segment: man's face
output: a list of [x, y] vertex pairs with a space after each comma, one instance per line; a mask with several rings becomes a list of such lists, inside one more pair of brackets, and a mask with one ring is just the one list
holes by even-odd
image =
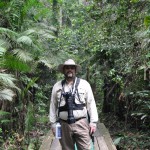
[[72, 78], [72, 80], [75, 76], [76, 72], [76, 66], [72, 65], [66, 65], [68, 66], [64, 66], [64, 74], [67, 79]]

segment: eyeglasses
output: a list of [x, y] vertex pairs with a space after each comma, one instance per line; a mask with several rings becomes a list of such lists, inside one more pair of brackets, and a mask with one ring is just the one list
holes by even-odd
[[71, 65], [69, 66], [64, 66], [64, 69], [72, 69], [72, 70], [76, 68], [75, 66]]

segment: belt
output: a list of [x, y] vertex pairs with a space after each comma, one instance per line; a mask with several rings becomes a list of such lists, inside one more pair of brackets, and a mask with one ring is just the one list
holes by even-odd
[[[87, 117], [80, 117], [82, 118], [75, 119], [75, 123], [76, 122], [82, 119], [85, 119]], [[67, 120], [60, 119], [60, 120], [65, 122], [68, 123]]]

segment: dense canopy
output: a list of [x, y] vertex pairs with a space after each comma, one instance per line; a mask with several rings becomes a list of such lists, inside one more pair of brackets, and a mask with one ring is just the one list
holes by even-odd
[[0, 144], [3, 149], [16, 149], [20, 148], [25, 149], [38, 149], [41, 143], [41, 136], [45, 134], [50, 128], [48, 117], [51, 89], [54, 83], [62, 78], [62, 75], [57, 72], [57, 66], [65, 60], [69, 58], [73, 59], [82, 66], [82, 71], [77, 75], [89, 81], [92, 86], [97, 105], [100, 120], [105, 123], [111, 134], [118, 149], [149, 149], [149, 137], [150, 101], [150, 4], [149, 0], [78, 0], [1, 0], [0, 3], [0, 94]]

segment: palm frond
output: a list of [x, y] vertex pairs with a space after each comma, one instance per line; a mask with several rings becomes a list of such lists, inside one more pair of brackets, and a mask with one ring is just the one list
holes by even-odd
[[31, 46], [33, 43], [32, 39], [28, 36], [22, 36], [18, 38], [17, 41], [18, 43], [22, 43], [26, 45]]
[[7, 50], [7, 49], [11, 47], [11, 44], [9, 43], [10, 42], [5, 39], [3, 38], [5, 37], [1, 37], [0, 42], [0, 47], [2, 47]]
[[16, 88], [18, 89], [14, 83], [15, 80], [16, 82], [16, 80], [13, 75], [4, 73], [0, 73], [0, 84], [7, 87]]
[[47, 59], [43, 57], [44, 58], [40, 58], [38, 62], [41, 63], [42, 63], [50, 69], [52, 69], [52, 65], [49, 59]]
[[32, 30], [35, 30], [36, 32], [36, 34], [38, 34], [40, 38], [44, 38], [51, 39], [56, 38], [55, 35], [55, 33], [57, 30], [55, 27], [46, 25], [45, 23], [37, 23], [36, 25], [38, 26]]
[[36, 30], [34, 29], [30, 29], [25, 31], [20, 35], [27, 35], [25, 36], [30, 35], [36, 33]]
[[41, 38], [53, 39], [57, 37], [53, 36], [51, 31], [46, 29], [41, 29], [37, 31], [37, 32]]
[[53, 26], [48, 26], [47, 24], [43, 23], [37, 23], [36, 25], [44, 29], [46, 29], [50, 31], [56, 32], [57, 30], [58, 29]]
[[26, 50], [18, 49], [14, 49], [13, 51], [14, 55], [15, 53], [17, 57], [21, 60], [25, 62], [28, 62], [33, 60], [33, 58], [31, 54], [32, 53], [27, 52]]
[[6, 49], [0, 46], [0, 56], [4, 55], [4, 54], [6, 51]]
[[21, 60], [20, 61], [17, 57], [10, 55], [6, 55], [5, 58], [5, 62], [4, 63], [6, 68], [13, 69], [11, 70], [16, 70], [22, 72], [29, 72], [31, 69], [29, 65]]
[[15, 96], [15, 94], [12, 90], [8, 89], [2, 89], [4, 90], [0, 90], [0, 100], [7, 100], [12, 101], [13, 100], [13, 96]]
[[70, 57], [71, 58], [73, 57], [67, 53], [63, 51], [58, 51], [60, 52], [56, 54], [52, 54], [52, 52], [48, 51], [50, 52], [43, 53], [43, 56], [39, 57], [39, 61], [37, 62], [42, 63], [50, 69], [52, 69], [59, 65], [62, 61], [64, 61], [68, 58]]
[[0, 33], [3, 34], [7, 34], [8, 37], [17, 37], [18, 35], [18, 33], [13, 31], [9, 29], [0, 27]]

